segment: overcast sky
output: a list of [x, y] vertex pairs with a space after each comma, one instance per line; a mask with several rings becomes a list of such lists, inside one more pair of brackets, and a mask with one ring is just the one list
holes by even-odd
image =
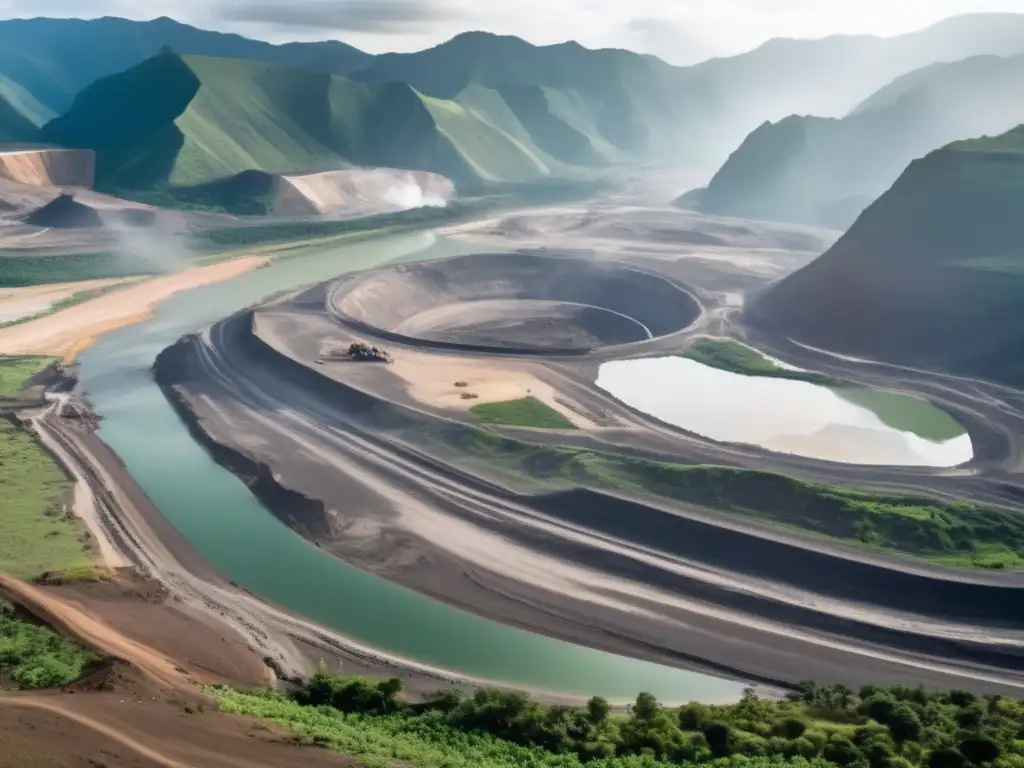
[[686, 63], [747, 50], [772, 37], [820, 37], [841, 33], [898, 34], [920, 28], [952, 15], [984, 11], [1024, 11], [1024, 0], [144, 0], [0, 0], [0, 18], [19, 16], [94, 16], [110, 15], [143, 18], [165, 15], [202, 27], [230, 31], [273, 41], [339, 39], [371, 52], [416, 50], [431, 46], [463, 30], [474, 29], [517, 35], [539, 44], [575, 39], [588, 47], [622, 47], [655, 54], [675, 63]]

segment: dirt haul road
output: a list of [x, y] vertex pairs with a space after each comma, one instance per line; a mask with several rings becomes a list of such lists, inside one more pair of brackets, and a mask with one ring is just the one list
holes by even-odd
[[[101, 659], [83, 678], [55, 691], [7, 694], [0, 696], [0, 766], [101, 765], [118, 768], [236, 768], [240, 765], [273, 768], [295, 765], [296, 753], [285, 732], [242, 718], [216, 713], [216, 705], [202, 694], [197, 684], [257, 685], [268, 680], [268, 669], [262, 668], [263, 676], [253, 677], [255, 663], [243, 680], [200, 665], [178, 653], [169, 654], [127, 637], [75, 599], [58, 596], [52, 587], [38, 587], [0, 576], [0, 594], [28, 613], [95, 652]], [[310, 749], [302, 751], [303, 766], [352, 766], [352, 761], [324, 750]], [[190, 633], [218, 646], [228, 641], [195, 624]], [[187, 641], [175, 650], [189, 654], [197, 649]], [[232, 646], [235, 655], [246, 651]], [[177, 607], [162, 606], [164, 613]]]
[[[60, 409], [51, 407], [28, 415], [30, 424], [84, 487], [76, 497], [91, 512], [90, 530], [102, 543], [98, 546], [107, 558], [130, 565], [138, 574], [160, 585], [175, 600], [175, 605], [221, 631], [227, 631], [261, 658], [271, 659], [276, 667], [288, 676], [309, 675], [322, 659], [339, 659], [349, 674], [390, 675], [401, 674], [411, 692], [430, 692], [449, 685], [467, 689], [488, 683], [380, 652], [264, 601], [227, 581], [169, 524], [127, 472], [122, 462], [89, 428], [77, 420], [61, 418]], [[558, 695], [544, 695], [551, 702], [569, 701]]]

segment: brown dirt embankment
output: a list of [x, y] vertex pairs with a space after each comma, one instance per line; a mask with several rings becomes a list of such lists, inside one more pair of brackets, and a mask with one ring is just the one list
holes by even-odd
[[357, 761], [318, 748], [299, 745], [291, 733], [261, 721], [190, 707], [148, 696], [113, 692], [70, 695], [56, 694], [0, 699], [0, 766], [18, 768], [179, 768], [293, 768], [298, 765], [311, 768], [355, 768]]
[[386, 168], [354, 168], [313, 174], [281, 176], [278, 181], [274, 213], [280, 216], [328, 215], [341, 217], [367, 215], [373, 213], [417, 207], [427, 204], [443, 205], [455, 196], [454, 182], [441, 175], [423, 171], [410, 171]]
[[[229, 673], [215, 658], [226, 658], [216, 651], [216, 646], [229, 643], [229, 639], [200, 621], [190, 617], [162, 599], [157, 603], [141, 601], [128, 584], [91, 585], [81, 584], [70, 587], [44, 587], [22, 582], [0, 573], [0, 594], [44, 624], [104, 657], [122, 662], [162, 690], [188, 697], [195, 697], [194, 683], [219, 684], [228, 682], [251, 685], [270, 682], [269, 671], [239, 641], [231, 640], [231, 654], [243, 658], [247, 653], [254, 661], [249, 667], [233, 661]], [[161, 650], [141, 640], [140, 634], [165, 648]], [[192, 665], [190, 656], [203, 660], [202, 665]], [[114, 624], [135, 630], [128, 635]], [[150, 585], [150, 601], [156, 591]], [[150, 609], [147, 605], [159, 606], [159, 610]], [[176, 637], [180, 631], [186, 632], [182, 638]], [[107, 617], [112, 618], [116, 624], [108, 623]]]
[[91, 188], [95, 181], [95, 153], [91, 150], [48, 148], [41, 148], [4, 152], [0, 152], [0, 176], [25, 185], [34, 186], [65, 186]]
[[30, 615], [104, 657], [85, 677], [59, 690], [0, 695], [0, 766], [61, 766], [81, 768], [103, 765], [112, 768], [289, 768], [297, 764], [315, 766], [353, 766], [353, 761], [320, 749], [299, 747], [290, 733], [252, 719], [220, 714], [194, 683], [252, 686], [267, 682], [266, 668], [243, 646], [189, 616], [156, 586], [124, 572], [112, 582], [43, 587], [0, 576], [0, 594]]

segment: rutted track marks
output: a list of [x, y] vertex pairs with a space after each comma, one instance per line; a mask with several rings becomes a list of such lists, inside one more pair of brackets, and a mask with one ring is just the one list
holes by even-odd
[[[801, 666], [803, 677], [816, 668], [821, 679], [857, 678], [869, 666], [875, 679], [972, 678], [974, 687], [1014, 690], [1022, 681], [1021, 633], [1012, 628], [1021, 593], [1014, 587], [964, 583], [796, 549], [790, 544], [591, 492], [543, 497], [519, 497], [432, 460], [400, 441], [418, 418], [413, 413], [330, 381], [273, 349], [251, 333], [251, 313], [215, 326], [209, 334], [184, 341], [175, 350], [178, 366], [157, 365], [161, 384], [194, 407], [201, 399], [228, 410], [280, 449], [267, 462], [279, 481], [327, 502], [333, 487], [309, 481], [280, 452], [302, 450], [305, 459], [333, 469], [348, 490], [358, 486], [368, 502], [354, 514], [403, 537], [407, 547], [433, 553], [459, 572], [478, 575], [475, 589], [440, 591], [422, 587], [422, 577], [389, 565], [387, 551], [365, 550], [339, 530], [332, 549], [351, 561], [481, 613], [595, 645], [680, 663], [680, 658], [701, 658], [707, 667], [739, 668], [754, 679], [794, 679], [796, 666], [785, 656], [812, 653]], [[637, 531], [683, 526], [673, 536], [634, 535], [615, 523], [625, 517], [654, 525]], [[522, 611], [502, 618], [494, 578], [503, 578], [504, 599], [517, 601]], [[730, 644], [747, 645], [755, 635], [762, 641], [747, 661], [738, 661]], [[697, 626], [729, 633], [715, 650]], [[217, 431], [216, 442], [226, 441], [210, 411], [204, 411], [203, 431]], [[821, 564], [792, 565], [804, 557], [821, 558]]]

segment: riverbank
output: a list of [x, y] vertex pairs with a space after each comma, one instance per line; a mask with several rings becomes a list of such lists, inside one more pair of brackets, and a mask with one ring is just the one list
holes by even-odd
[[101, 296], [93, 298], [56, 313], [0, 329], [0, 354], [25, 354], [52, 355], [70, 363], [100, 335], [144, 320], [150, 316], [155, 306], [177, 293], [233, 278], [267, 263], [267, 257], [243, 256], [231, 260], [205, 266], [190, 267], [176, 273], [145, 279]]
[[262, 768], [289, 768], [299, 761], [314, 768], [352, 768], [349, 760], [322, 750], [298, 750], [288, 731], [221, 712], [199, 686], [230, 685], [248, 689], [270, 682], [269, 670], [236, 639], [192, 618], [177, 602], [148, 583], [137, 578], [86, 585], [38, 586], [0, 576], [0, 598], [17, 606], [17, 615], [54, 630], [90, 652], [95, 660], [78, 680], [54, 689], [0, 693], [0, 764], [21, 766], [90, 765], [144, 768], [234, 768], [240, 764]]
[[[37, 419], [35, 425], [63, 447], [62, 455], [73, 463], [70, 471], [85, 478], [104, 545], [142, 577], [158, 585], [205, 624], [224, 627], [262, 658], [272, 660], [273, 666], [287, 676], [305, 676], [323, 659], [333, 668], [343, 668], [347, 673], [389, 676], [400, 673], [413, 691], [426, 693], [452, 684], [466, 689], [487, 683], [427, 667], [367, 648], [321, 626], [266, 603], [227, 580], [166, 520], [129, 475], [123, 463], [89, 428], [63, 420], [49, 412], [43, 420]], [[536, 692], [548, 701], [575, 701], [574, 698]]]

